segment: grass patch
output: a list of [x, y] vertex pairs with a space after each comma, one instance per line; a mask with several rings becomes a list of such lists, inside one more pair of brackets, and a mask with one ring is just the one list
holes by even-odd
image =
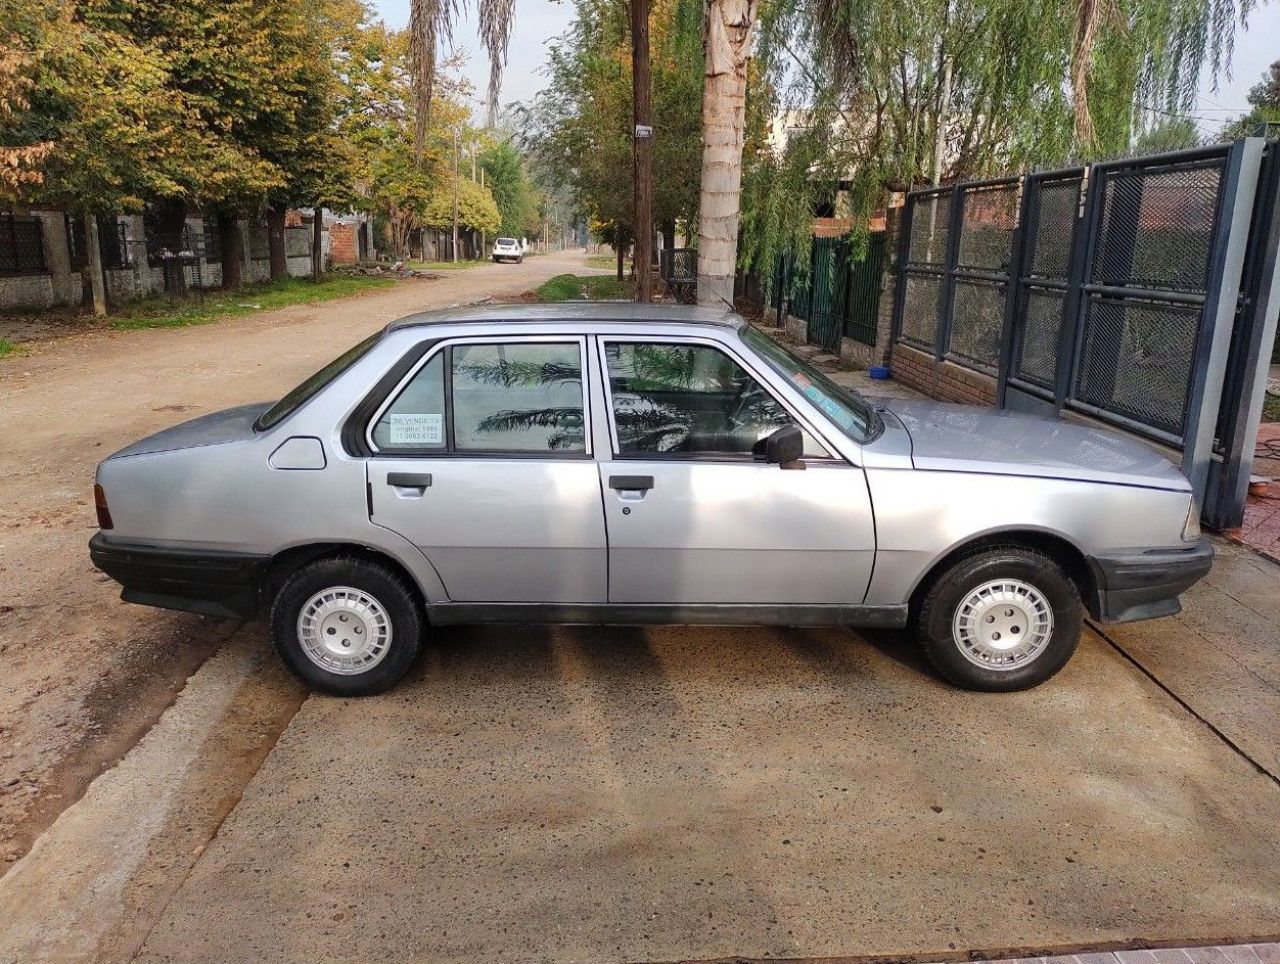
[[328, 274], [318, 282], [305, 278], [290, 278], [280, 281], [246, 285], [231, 291], [206, 292], [203, 301], [173, 302], [165, 297], [153, 297], [125, 304], [110, 319], [110, 327], [119, 330], [183, 327], [217, 322], [232, 317], [299, 304], [316, 303], [344, 297], [370, 289], [395, 284], [393, 279], [349, 274]]
[[453, 261], [442, 261], [430, 262], [414, 261], [408, 262], [408, 267], [417, 270], [438, 271], [461, 270], [480, 266], [491, 263], [490, 259], [481, 259]]
[[[1280, 422], [1280, 396], [1266, 393], [1264, 395], [1262, 420], [1268, 422]], [[0, 354], [4, 354], [1, 349]]]
[[587, 257], [585, 264], [593, 268], [609, 269], [616, 270], [617, 264], [615, 255], [594, 255]]
[[630, 299], [632, 295], [631, 279], [627, 278], [620, 281], [614, 276], [584, 276], [569, 274], [564, 274], [553, 277], [538, 288], [535, 293], [539, 302], [554, 302], [588, 300], [605, 300]]
[[7, 338], [0, 337], [0, 359], [17, 353], [20, 351], [20, 346], [16, 343]]

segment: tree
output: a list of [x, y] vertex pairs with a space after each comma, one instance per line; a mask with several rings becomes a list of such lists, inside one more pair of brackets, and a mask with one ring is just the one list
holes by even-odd
[[1249, 112], [1226, 126], [1221, 134], [1222, 138], [1228, 140], [1256, 134], [1260, 126], [1280, 124], [1280, 59], [1270, 65], [1263, 77], [1248, 93], [1247, 100], [1251, 108]]
[[1197, 147], [1204, 142], [1195, 121], [1184, 117], [1167, 117], [1140, 133], [1134, 143], [1133, 154], [1157, 154]]
[[736, 272], [740, 197], [745, 126], [748, 66], [758, 0], [707, 0], [705, 34], [705, 83], [703, 99], [703, 130], [704, 142], [699, 213], [698, 303], [702, 305], [732, 305], [734, 279]]
[[[415, 97], [415, 149], [421, 158], [427, 147], [434, 91], [437, 80], [438, 45], [452, 38], [452, 25], [462, 6], [461, 0], [412, 0], [410, 12], [410, 59]], [[490, 66], [490, 80], [488, 92], [488, 113], [490, 122], [496, 116], [497, 102], [515, 10], [515, 0], [477, 0], [478, 23], [482, 40], [489, 54]]]
[[[550, 84], [520, 113], [521, 140], [548, 191], [563, 191], [590, 222], [594, 236], [602, 240], [613, 239], [615, 226], [628, 246], [632, 239], [632, 105], [629, 26], [624, 5], [613, 0], [577, 0], [577, 15], [569, 32], [549, 45]], [[701, 41], [701, 0], [654, 0], [650, 17], [655, 128], [653, 142], [653, 218], [668, 246], [674, 244], [677, 223], [690, 230], [698, 215], [698, 175], [701, 151], [702, 46]]]
[[[464, 177], [458, 180], [458, 208], [460, 225], [473, 231], [491, 234], [497, 231], [501, 220], [498, 207], [488, 189]], [[444, 179], [435, 183], [426, 201], [421, 220], [425, 226], [440, 229], [451, 227], [453, 216], [453, 185], [450, 179]]]
[[480, 164], [485, 176], [485, 182], [492, 195], [500, 213], [500, 222], [496, 230], [500, 235], [518, 237], [536, 233], [539, 221], [537, 194], [525, 171], [522, 157], [510, 138], [506, 138], [493, 145], [481, 155]]
[[[887, 191], [1126, 152], [1141, 121], [1152, 113], [1178, 114], [1191, 104], [1203, 69], [1215, 74], [1229, 57], [1234, 26], [1248, 9], [1247, 0], [937, 0], [907, 6], [884, 0], [851, 6], [838, 0], [777, 0], [763, 9], [759, 64], [752, 76], [750, 129], [758, 138], [747, 155], [745, 219], [750, 226], [740, 259], [769, 277], [781, 249], [807, 247], [814, 200], [832, 203], [864, 231], [867, 216], [884, 204]], [[788, 132], [767, 131], [771, 119], [791, 116]]]

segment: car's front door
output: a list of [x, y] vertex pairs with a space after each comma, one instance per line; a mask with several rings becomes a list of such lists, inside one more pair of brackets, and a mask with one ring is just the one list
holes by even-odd
[[875, 548], [872, 511], [864, 471], [836, 456], [807, 432], [803, 471], [764, 463], [759, 442], [782, 425], [796, 423], [795, 416], [721, 344], [697, 339], [604, 337], [600, 348], [611, 426], [612, 457], [599, 462], [609, 540], [609, 602], [619, 604], [861, 605], [870, 577]]
[[411, 539], [435, 567], [451, 600], [456, 602], [603, 603], [606, 599], [606, 545], [598, 474], [591, 453], [584, 395], [585, 340], [575, 336], [460, 339], [444, 344], [425, 357], [372, 419], [366, 439], [374, 453], [368, 463], [370, 519]]

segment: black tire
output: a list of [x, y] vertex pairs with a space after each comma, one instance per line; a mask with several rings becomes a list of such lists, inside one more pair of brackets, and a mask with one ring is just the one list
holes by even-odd
[[[398, 573], [378, 562], [349, 556], [340, 556], [318, 560], [300, 568], [290, 575], [277, 595], [271, 610], [272, 636], [278, 653], [288, 668], [310, 688], [337, 696], [364, 696], [383, 692], [401, 680], [412, 666], [420, 650], [425, 621], [417, 591]], [[385, 615], [390, 631], [385, 653], [369, 669], [343, 673], [327, 669], [308, 655], [299, 634], [299, 620], [304, 607], [320, 592], [338, 587], [347, 587], [368, 595]]]
[[[989, 692], [1009, 692], [1032, 688], [1052, 677], [1067, 663], [1077, 647], [1083, 621], [1081, 601], [1075, 584], [1054, 560], [1034, 550], [1012, 546], [985, 550], [959, 558], [935, 579], [924, 594], [916, 618], [916, 630], [926, 656], [941, 675], [952, 684], [965, 689]], [[1047, 639], [1026, 661], [1008, 668], [995, 669], [980, 665], [969, 657], [953, 628], [960, 606], [978, 589], [993, 581], [1016, 580], [1034, 590], [1047, 605], [1054, 620]], [[991, 621], [1018, 610], [1004, 609], [997, 603]], [[1018, 616], [1011, 617], [1015, 623], [1006, 632], [1023, 632]], [[986, 658], [980, 652], [974, 658]]]

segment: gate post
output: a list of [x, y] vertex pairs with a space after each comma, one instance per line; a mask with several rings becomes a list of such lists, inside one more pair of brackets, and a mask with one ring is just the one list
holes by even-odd
[[[1015, 329], [1020, 322], [1018, 315], [1022, 268], [1028, 235], [1027, 228], [1029, 222], [1031, 202], [1030, 178], [1024, 174], [1019, 180], [1019, 202], [1017, 208], [1017, 221], [1012, 235], [1005, 308], [997, 367], [996, 407], [1001, 409], [1005, 407], [1007, 384], [1014, 360]], [[1025, 324], [1025, 313], [1020, 321]]]
[[1239, 322], [1244, 326], [1235, 346], [1240, 355], [1231, 369], [1224, 399], [1223, 464], [1211, 467], [1208, 496], [1203, 506], [1205, 521], [1216, 528], [1234, 528], [1242, 523], [1268, 372], [1271, 347], [1275, 341], [1280, 310], [1280, 142], [1273, 143], [1260, 180], [1253, 225], [1258, 231], [1252, 235], [1250, 257], [1259, 259], [1247, 280], [1250, 288], [1243, 300]]
[[1251, 218], [1260, 171], [1264, 144], [1263, 138], [1245, 138], [1233, 144], [1227, 159], [1220, 218], [1213, 237], [1214, 259], [1196, 346], [1195, 360], [1187, 405], [1187, 422], [1184, 430], [1182, 471], [1190, 482], [1195, 496], [1202, 507], [1206, 501], [1209, 472], [1223, 391], [1234, 322], [1238, 302]]
[[935, 333], [934, 355], [940, 362], [945, 356], [950, 337], [956, 282], [955, 273], [959, 257], [963, 226], [963, 218], [965, 193], [963, 184], [957, 183], [951, 187], [947, 244], [942, 274], [943, 294], [940, 312]]

